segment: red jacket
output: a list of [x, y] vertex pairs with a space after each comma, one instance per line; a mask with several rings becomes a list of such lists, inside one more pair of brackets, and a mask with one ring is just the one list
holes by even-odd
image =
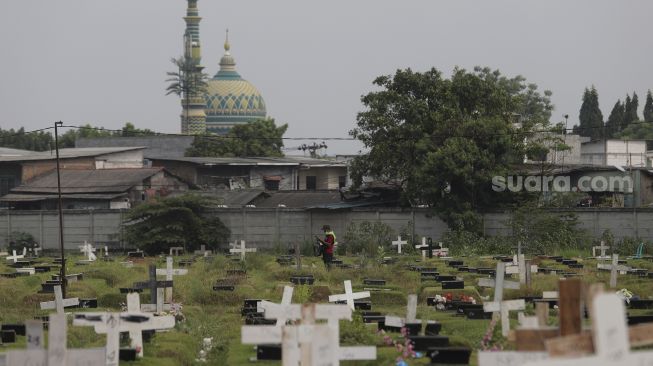
[[334, 246], [334, 236], [329, 234], [327, 235], [326, 236], [324, 242], [328, 243], [326, 245], [325, 243], [324, 253], [329, 254], [333, 254]]

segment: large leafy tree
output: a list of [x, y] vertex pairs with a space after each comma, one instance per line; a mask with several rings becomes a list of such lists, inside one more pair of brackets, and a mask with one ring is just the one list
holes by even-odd
[[235, 157], [260, 156], [279, 157], [283, 156], [283, 137], [288, 127], [287, 123], [278, 127], [273, 119], [269, 118], [267, 119], [258, 119], [245, 124], [233, 126], [225, 136], [209, 134], [199, 135], [196, 136], [192, 145], [186, 152], [186, 156], [219, 157]]
[[549, 99], [550, 93], [540, 94], [534, 84], [526, 84], [523, 77], [507, 78], [498, 71], [477, 67], [472, 72], [456, 68], [450, 79], [445, 78], [439, 70], [433, 69], [423, 73], [399, 69], [395, 75], [377, 77], [373, 83], [381, 89], [361, 97], [366, 110], [357, 115], [357, 126], [349, 133], [361, 141], [368, 151], [352, 161], [351, 172], [355, 184], [359, 184], [368, 176], [395, 182], [400, 186], [405, 204], [430, 206], [453, 228], [478, 229], [478, 217], [475, 211], [494, 206], [507, 199], [507, 193], [494, 192], [490, 187], [493, 176], [504, 176], [511, 171], [514, 163], [520, 163], [533, 146], [523, 141], [537, 128], [548, 127], [552, 106]]
[[649, 122], [653, 122], [653, 96], [651, 92], [651, 90], [648, 90], [646, 99], [643, 112], [644, 121]]
[[0, 129], [0, 146], [10, 148], [37, 151], [44, 151], [49, 150], [54, 147], [54, 141], [52, 135], [48, 132], [41, 131], [30, 133], [26, 133], [25, 129], [22, 127], [18, 129], [10, 129], [6, 130]]
[[167, 253], [170, 247], [177, 246], [183, 246], [187, 252], [199, 248], [203, 245], [210, 249], [217, 249], [222, 244], [227, 243], [231, 231], [223, 224], [219, 218], [209, 215], [208, 211], [219, 203], [213, 199], [191, 194], [187, 195], [165, 198], [139, 205], [132, 209], [127, 216], [125, 224], [125, 237], [127, 241], [151, 254]]
[[579, 115], [579, 126], [573, 130], [582, 136], [590, 137], [593, 140], [602, 138], [604, 134], [603, 131], [603, 116], [599, 106], [598, 92], [593, 85], [590, 89], [586, 88], [583, 95], [581, 108]]

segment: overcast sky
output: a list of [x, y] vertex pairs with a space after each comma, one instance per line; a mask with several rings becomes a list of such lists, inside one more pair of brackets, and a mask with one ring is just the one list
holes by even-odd
[[[262, 92], [270, 117], [290, 125], [286, 136], [346, 137], [355, 123], [356, 113], [361, 110], [360, 96], [372, 90], [371, 81], [377, 76], [408, 67], [422, 71], [433, 66], [449, 74], [456, 65], [467, 68], [479, 65], [497, 68], [509, 76], [521, 74], [544, 89], [552, 90], [555, 109], [551, 122], [561, 121], [564, 113], [570, 114], [570, 126], [577, 121], [583, 88], [594, 84], [599, 91], [601, 107], [606, 118], [617, 99], [635, 90], [640, 97], [640, 116], [646, 90], [653, 89], [653, 1], [548, 0], [542, 1], [329, 0], [320, 2], [301, 0], [199, 0], [203, 62], [209, 74], [214, 75], [223, 52], [224, 30], [229, 27], [232, 50], [239, 72]], [[30, 130], [45, 127], [60, 119], [71, 124], [87, 123], [117, 129], [129, 121], [140, 127], [171, 133], [180, 132], [180, 104], [177, 96], [165, 96], [165, 72], [173, 69], [169, 58], [181, 55], [186, 0], [29, 0], [0, 1], [0, 128], [25, 127]], [[328, 153], [355, 153], [360, 147], [352, 142], [328, 142]], [[296, 141], [286, 141], [287, 148], [299, 145]]]

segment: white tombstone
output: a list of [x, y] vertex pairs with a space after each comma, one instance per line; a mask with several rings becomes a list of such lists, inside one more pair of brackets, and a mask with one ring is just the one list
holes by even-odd
[[30, 275], [34, 275], [35, 273], [35, 268], [31, 267], [25, 267], [21, 268], [16, 268], [16, 272], [19, 273], [27, 273]]
[[392, 241], [392, 245], [395, 246], [397, 246], [397, 250], [398, 254], [401, 254], [402, 252], [402, 247], [403, 245], [407, 245], [408, 243], [407, 241], [403, 241], [400, 235], [396, 241]]
[[399, 317], [393, 316], [385, 316], [385, 324], [389, 326], [396, 327], [402, 327], [409, 323], [414, 323], [422, 321], [416, 318], [417, 300], [417, 295], [412, 294], [408, 296], [406, 317], [403, 319]]
[[592, 330], [595, 354], [588, 357], [565, 359], [552, 359], [543, 361], [526, 363], [527, 366], [609, 366], [636, 365], [653, 365], [653, 350], [631, 352], [630, 347], [624, 302], [615, 294], [603, 293], [597, 295], [593, 301], [594, 313]]
[[85, 240], [84, 245], [80, 246], [79, 245], [80, 251], [80, 252], [84, 254], [86, 257], [86, 261], [91, 262], [95, 261], [97, 258], [94, 252], [96, 252], [96, 248], [94, 248], [91, 244], [86, 241]]
[[424, 260], [425, 260], [427, 255], [429, 246], [425, 237], [422, 237], [422, 241], [420, 245], [416, 245], [415, 248], [419, 250], [421, 250], [422, 258]]
[[[273, 304], [266, 309], [266, 318], [275, 318], [284, 317], [291, 320], [301, 319], [303, 324], [294, 326], [242, 326], [241, 340], [242, 344], [282, 344], [282, 366], [309, 365], [325, 365], [338, 366], [340, 360], [361, 360], [376, 359], [376, 347], [339, 347], [339, 335], [338, 320], [342, 319], [351, 320], [351, 309], [344, 305], [300, 304], [284, 305]], [[315, 319], [327, 319], [327, 325], [314, 325]]]
[[612, 254], [612, 264], [608, 265], [603, 263], [598, 263], [597, 266], [598, 269], [608, 269], [611, 271], [610, 282], [610, 287], [616, 288], [617, 284], [617, 273], [624, 274], [630, 269], [630, 267], [618, 264], [618, 254]]
[[147, 330], [162, 330], [174, 328], [175, 320], [174, 316], [158, 316], [140, 311], [140, 299], [138, 293], [131, 293], [127, 295], [127, 311], [120, 313], [82, 313], [76, 314], [73, 324], [81, 326], [93, 326], [96, 333], [107, 333], [107, 358], [111, 354], [115, 353], [119, 346], [119, 332], [128, 332], [131, 340], [131, 347], [138, 351], [138, 357], [143, 357], [143, 348], [142, 331]]
[[344, 283], [345, 290], [345, 294], [329, 295], [329, 302], [346, 301], [347, 304], [352, 311], [355, 310], [354, 300], [358, 299], [369, 298], [370, 296], [370, 292], [366, 291], [354, 293], [352, 289], [352, 285], [350, 280], [345, 280]]
[[54, 286], [55, 301], [40, 302], [40, 307], [42, 310], [55, 309], [57, 314], [64, 314], [64, 310], [66, 307], [70, 307], [79, 305], [79, 298], [71, 298], [65, 299], [63, 298], [61, 286]]
[[[170, 255], [166, 259], [166, 269], [156, 269], [156, 274], [161, 276], [166, 275], [166, 281], [173, 281], [173, 276], [187, 275], [188, 271], [187, 269], [173, 269], [173, 259]], [[165, 298], [167, 303], [172, 303], [172, 292], [173, 288], [171, 287], [165, 289]]]
[[[596, 259], [608, 259], [611, 257], [606, 255], [606, 251], [611, 248], [610, 247], [605, 245], [604, 241], [601, 241], [600, 245], [598, 246], [593, 246], [592, 249], [592, 256]], [[598, 250], [600, 251], [600, 255], [598, 257], [596, 254], [597, 249]]]
[[104, 364], [106, 351], [105, 348], [73, 349], [67, 349], [66, 345], [67, 325], [67, 320], [65, 314], [51, 314], [49, 320], [48, 345], [47, 350], [40, 347], [30, 347], [28, 341], [28, 349], [24, 350], [11, 350], [7, 351], [5, 361], [5, 366], [77, 366], [100, 365]]
[[18, 255], [16, 254], [16, 250], [12, 250], [12, 256], [8, 256], [4, 259], [14, 262], [12, 263], [17, 263], [18, 259], [22, 259], [26, 256], [27, 250], [28, 249], [24, 247], [23, 250], [22, 255]]
[[257, 252], [256, 248], [246, 248], [244, 239], [240, 241], [240, 246], [235, 248], [230, 249], [231, 254], [232, 253], [240, 253], [241, 259], [242, 260], [246, 259], [245, 258], [245, 253], [248, 252]]
[[[282, 298], [280, 305], [285, 306], [291, 304], [294, 288], [290, 286], [284, 286]], [[267, 308], [279, 304], [275, 304], [264, 300], [257, 303], [257, 311], [260, 312], [265, 313]], [[280, 326], [285, 325], [288, 319], [282, 316], [282, 317], [277, 318], [276, 326]]]

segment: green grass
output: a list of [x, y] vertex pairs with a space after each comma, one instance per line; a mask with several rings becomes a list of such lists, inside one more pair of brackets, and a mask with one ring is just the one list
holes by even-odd
[[[449, 292], [471, 296], [480, 301], [482, 297], [492, 297], [492, 290], [476, 288], [475, 284], [480, 275], [457, 271], [446, 266], [442, 260], [432, 259], [421, 265], [438, 268], [442, 274], [454, 274], [464, 278], [466, 286], [465, 290], [443, 291], [437, 283], [431, 281], [421, 282], [419, 273], [407, 270], [406, 265], [415, 264], [417, 256], [402, 257], [397, 264], [387, 266], [375, 265], [362, 269], [333, 269], [327, 272], [318, 257], [304, 257], [301, 272], [293, 267], [281, 267], [274, 260], [274, 256], [263, 253], [248, 256], [244, 264], [219, 255], [209, 262], [200, 259], [190, 267], [188, 275], [175, 277], [174, 299], [182, 304], [186, 320], [177, 324], [174, 330], [157, 334], [151, 343], [145, 345], [145, 358], [133, 364], [140, 365], [194, 365], [204, 337], [213, 337], [214, 349], [210, 352], [208, 365], [250, 365], [249, 359], [255, 356], [254, 347], [240, 344], [240, 328], [244, 322], [239, 313], [243, 300], [249, 298], [263, 298], [276, 302], [280, 301], [284, 284], [288, 284], [289, 277], [297, 273], [312, 274], [316, 279], [315, 286], [296, 286], [293, 302], [324, 300], [329, 294], [343, 292], [343, 280], [351, 280], [355, 290], [362, 290], [364, 277], [386, 279], [389, 290], [372, 293], [373, 311], [404, 316], [407, 295], [415, 292], [419, 296], [418, 317], [423, 320], [437, 320], [443, 324], [442, 334], [449, 336], [451, 344], [466, 346], [477, 349], [490, 321], [485, 320], [471, 320], [454, 316], [449, 312], [440, 312], [426, 306], [426, 297]], [[68, 297], [98, 297], [100, 310], [118, 311], [125, 297], [118, 293], [118, 288], [130, 286], [133, 282], [147, 280], [147, 264], [154, 262], [163, 269], [165, 258], [149, 258], [131, 268], [125, 268], [118, 262], [99, 262], [86, 266], [70, 266], [68, 273], [84, 272], [85, 280], [70, 284]], [[50, 277], [54, 272], [13, 279], [0, 278], [0, 323], [19, 322], [47, 313], [39, 310], [39, 302], [53, 299], [51, 294], [37, 294], [41, 283]], [[383, 338], [370, 327], [358, 321], [341, 325], [343, 345], [378, 344], [378, 359], [374, 361], [343, 362], [342, 365], [393, 365], [400, 354], [395, 348], [383, 345]], [[104, 336], [95, 334], [91, 328], [70, 326], [68, 340], [69, 347], [90, 347], [104, 344]], [[536, 274], [531, 289], [505, 290], [505, 298], [510, 298], [557, 289], [558, 276]], [[627, 288], [644, 299], [653, 295], [653, 281], [622, 274], [618, 280], [618, 288]], [[247, 268], [247, 277], [236, 280], [237, 287], [235, 292], [214, 292], [211, 287], [217, 279], [226, 277], [227, 269]], [[579, 259], [586, 267], [580, 271], [585, 282], [608, 282], [610, 273], [596, 271], [596, 260], [582, 258], [577, 252], [566, 255]], [[474, 267], [496, 267], [496, 262], [486, 257], [464, 257], [465, 264]], [[645, 260], [629, 260], [628, 264], [636, 267], [653, 269], [653, 263]], [[552, 261], [536, 260], [541, 267], [567, 268]], [[17, 344], [5, 345], [4, 349], [25, 347], [24, 337], [19, 337]], [[428, 358], [408, 361], [409, 365], [427, 365]], [[358, 257], [342, 258], [348, 263], [358, 263]], [[0, 263], [0, 272], [14, 271]], [[257, 362], [261, 365], [279, 365], [279, 362]], [[149, 294], [142, 296], [142, 302], [149, 302]], [[73, 264], [77, 258], [71, 258]]]

